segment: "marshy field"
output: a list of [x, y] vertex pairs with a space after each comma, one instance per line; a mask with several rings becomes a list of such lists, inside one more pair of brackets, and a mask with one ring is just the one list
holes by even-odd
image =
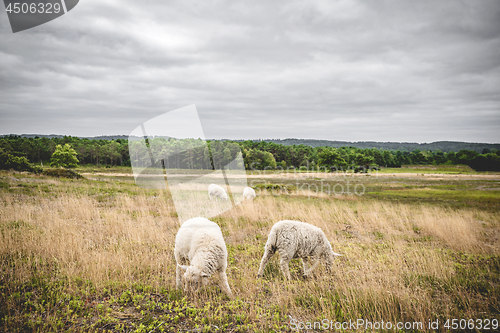
[[[54, 178], [26, 173], [0, 171], [0, 330], [7, 332], [204, 332], [377, 331], [492, 331], [500, 318], [500, 173], [476, 173], [461, 167], [385, 169], [375, 173], [350, 175], [303, 172], [249, 172], [248, 183], [256, 188], [257, 198], [211, 219], [222, 228], [229, 254], [227, 275], [235, 300], [230, 300], [218, 288], [216, 275], [198, 294], [187, 294], [175, 289], [174, 240], [179, 224], [173, 201], [167, 191], [142, 189], [135, 184], [130, 168], [80, 168], [83, 179]], [[302, 262], [293, 259], [290, 265], [292, 280], [287, 282], [279, 270], [279, 254], [274, 255], [261, 279], [256, 277], [269, 230], [274, 223], [286, 219], [303, 221], [320, 227], [330, 241], [334, 251], [344, 255], [335, 261], [331, 274], [320, 264], [309, 279], [302, 278]]]

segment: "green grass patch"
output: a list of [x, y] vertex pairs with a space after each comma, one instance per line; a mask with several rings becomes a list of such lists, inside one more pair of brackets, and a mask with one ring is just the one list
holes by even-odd
[[384, 173], [430, 173], [453, 174], [481, 174], [481, 172], [476, 172], [471, 168], [465, 165], [404, 165], [400, 168], [383, 168], [377, 172]]
[[444, 200], [452, 200], [460, 202], [465, 201], [484, 201], [494, 203], [500, 203], [500, 190], [485, 191], [477, 190], [451, 190], [427, 188], [416, 188], [412, 189], [390, 190], [385, 190], [381, 192], [369, 193], [375, 195], [399, 197], [414, 198], [437, 200], [435, 199]]
[[458, 207], [476, 207], [490, 209], [496, 209], [500, 208], [500, 190], [490, 190], [486, 191], [480, 190], [472, 190], [467, 188], [449, 189], [422, 187], [413, 187], [411, 188], [387, 189], [379, 191], [367, 192], [366, 195], [368, 198], [387, 199], [395, 200], [403, 202], [423, 202]]
[[84, 166], [79, 166], [76, 168], [74, 170], [80, 173], [116, 173], [133, 174], [132, 169], [132, 167], [126, 166], [109, 166], [103, 165], [99, 166], [91, 165], [82, 165]]

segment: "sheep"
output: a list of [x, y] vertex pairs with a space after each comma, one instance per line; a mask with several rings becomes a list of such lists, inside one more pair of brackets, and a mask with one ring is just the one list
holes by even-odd
[[252, 200], [255, 199], [256, 195], [256, 194], [253, 188], [249, 187], [245, 187], [244, 191], [243, 192], [243, 198], [246, 199]]
[[221, 186], [215, 184], [211, 184], [210, 186], [209, 184], [208, 190], [209, 198], [212, 199], [213, 197], [218, 198], [224, 200], [228, 200], [228, 196], [225, 191]]
[[200, 284], [205, 287], [209, 277], [217, 272], [219, 276], [219, 284], [222, 291], [232, 299], [232, 294], [227, 279], [226, 271], [227, 265], [227, 251], [224, 239], [221, 230], [217, 224], [203, 217], [197, 217], [185, 221], [180, 228], [176, 236], [175, 241], [174, 255], [177, 263], [176, 270], [176, 288], [182, 289], [184, 277], [184, 291], [196, 291], [200, 288]]
[[[286, 279], [291, 280], [289, 269], [289, 263], [292, 258], [301, 258], [303, 263], [304, 277], [308, 277], [318, 264], [321, 259], [325, 261], [326, 265], [327, 271], [330, 272], [333, 261], [336, 257], [341, 255], [334, 252], [328, 240], [321, 229], [307, 223], [296, 221], [285, 220], [278, 222], [272, 227], [268, 237], [258, 273], [258, 277], [262, 277], [265, 268], [268, 262], [277, 250], [281, 255], [280, 267]], [[308, 270], [307, 265], [309, 260], [315, 261]]]

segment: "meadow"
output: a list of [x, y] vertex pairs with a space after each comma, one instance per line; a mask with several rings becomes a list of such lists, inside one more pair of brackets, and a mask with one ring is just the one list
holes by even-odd
[[[312, 173], [249, 173], [248, 182], [257, 188], [258, 196], [254, 202], [245, 202], [212, 219], [223, 231], [228, 251], [228, 280], [236, 299], [231, 300], [221, 293], [215, 277], [198, 294], [187, 294], [175, 289], [174, 240], [179, 224], [173, 201], [167, 191], [143, 189], [135, 185], [130, 168], [81, 168], [84, 179], [67, 179], [4, 171], [0, 172], [0, 330], [11, 332], [245, 332], [334, 331], [334, 323], [365, 322], [392, 323], [391, 331], [430, 331], [429, 322], [440, 322], [437, 331], [446, 331], [453, 319], [473, 320], [472, 331], [483, 331], [487, 322], [490, 328], [500, 319], [500, 174], [446, 170], [439, 173], [422, 170], [402, 174], [388, 170], [376, 174], [352, 175]], [[282, 219], [301, 220], [322, 228], [335, 251], [344, 255], [336, 261], [329, 275], [321, 264], [310, 279], [302, 278], [302, 264], [298, 259], [291, 262], [292, 281], [285, 281], [279, 269], [279, 255], [275, 255], [268, 265], [262, 280], [256, 277], [268, 232], [274, 223]], [[357, 187], [358, 192], [324, 192], [340, 184], [344, 189]], [[365, 331], [367, 327], [346, 325], [342, 331]], [[396, 329], [397, 323], [404, 323], [400, 330]]]

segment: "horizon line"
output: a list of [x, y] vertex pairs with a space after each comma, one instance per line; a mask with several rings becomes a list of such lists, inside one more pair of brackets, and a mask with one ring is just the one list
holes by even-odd
[[[442, 142], [468, 143], [477, 144], [500, 144], [500, 142], [481, 142], [445, 140], [427, 142], [395, 141], [377, 141], [373, 140], [365, 141], [356, 141], [340, 140], [324, 139], [302, 138], [290, 138], [266, 138], [244, 139], [230, 139], [226, 138], [216, 139], [204, 139], [210, 141], [270, 141], [274, 140], [278, 141], [293, 140], [316, 141], [340, 142], [353, 143], [398, 143], [405, 144], [403, 143], [416, 144], [430, 144]], [[130, 137], [130, 135], [118, 134], [109, 134], [93, 136], [82, 136], [62, 134], [17, 134], [11, 133], [9, 134], [0, 134], [0, 137], [11, 136], [28, 137], [45, 137], [50, 136], [65, 137], [72, 137], [90, 139], [104, 137]], [[157, 136], [151, 137], [167, 137], [169, 136]]]

